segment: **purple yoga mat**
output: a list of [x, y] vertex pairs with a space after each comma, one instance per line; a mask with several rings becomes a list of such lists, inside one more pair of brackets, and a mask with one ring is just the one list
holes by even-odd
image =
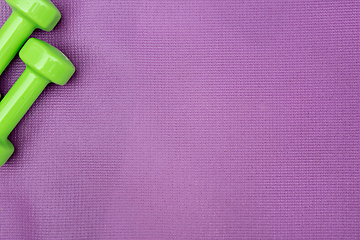
[[[173, 0], [52, 0], [62, 13], [62, 20], [52, 32], [35, 31], [32, 36], [48, 42], [58, 48], [72, 60], [78, 71], [66, 86], [49, 85], [9, 137], [16, 149], [12, 158], [0, 170], [0, 239], [207, 239], [360, 239], [360, 161], [359, 157], [360, 107], [360, 1], [256, 0]], [[25, 68], [18, 55], [0, 78], [0, 93], [5, 94]], [[0, 0], [0, 24], [4, 23], [11, 12], [5, 1]]]

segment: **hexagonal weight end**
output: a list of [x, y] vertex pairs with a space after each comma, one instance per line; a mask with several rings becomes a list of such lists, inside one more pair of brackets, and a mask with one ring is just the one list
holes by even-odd
[[64, 54], [54, 47], [47, 43], [38, 39], [30, 38], [20, 51], [19, 55], [20, 57], [28, 67], [50, 81], [55, 83], [59, 85], [63, 85], [67, 83], [67, 82], [75, 72], [75, 67], [71, 62]]
[[36, 27], [46, 31], [51, 31], [56, 25], [60, 21], [61, 15], [59, 11], [50, 0], [6, 0], [6, 1], [15, 12], [26, 18], [34, 23]]

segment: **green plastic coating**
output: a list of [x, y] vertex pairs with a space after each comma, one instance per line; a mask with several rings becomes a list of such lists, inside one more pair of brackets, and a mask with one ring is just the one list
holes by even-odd
[[51, 31], [59, 21], [61, 17], [60, 13], [56, 7], [48, 0], [7, 0], [7, 2], [13, 10], [12, 13], [0, 30], [0, 74], [2, 73], [28, 38], [37, 27], [46, 31]]
[[26, 113], [47, 85], [51, 82], [62, 85], [66, 83], [71, 77], [75, 71], [75, 68], [68, 58], [58, 50], [52, 46], [40, 40], [31, 38], [24, 46], [19, 55], [26, 65], [26, 69], [8, 92], [0, 103], [0, 166], [6, 163], [14, 151], [14, 147], [7, 138], [8, 136]]
[[0, 30], [0, 74], [2, 73], [14, 57], [24, 43], [35, 29], [35, 25], [21, 17], [16, 13], [12, 13], [11, 15], [5, 23]]

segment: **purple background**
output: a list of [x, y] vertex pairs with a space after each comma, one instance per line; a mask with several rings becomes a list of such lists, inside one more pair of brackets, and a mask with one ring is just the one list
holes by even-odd
[[[36, 31], [32, 36], [45, 40], [61, 50], [72, 60], [78, 71], [66, 86], [49, 85], [9, 138], [16, 148], [15, 154], [0, 171], [0, 239], [360, 239], [360, 161], [359, 157], [360, 113], [360, 53], [359, 49], [360, 1], [254, 0], [243, 1], [167, 0], [52, 0], [62, 13], [63, 19], [51, 33]], [[17, 57], [0, 78], [0, 92], [6, 94], [25, 66]], [[5, 2], [0, 0], [1, 25], [12, 12]]]

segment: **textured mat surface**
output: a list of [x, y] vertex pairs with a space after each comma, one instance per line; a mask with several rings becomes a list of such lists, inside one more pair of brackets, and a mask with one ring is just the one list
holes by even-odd
[[[15, 154], [0, 171], [0, 239], [262, 239], [360, 239], [360, 163], [359, 159], [360, 111], [360, 53], [359, 49], [360, 1], [210, 0], [173, 1], [157, 0], [52, 0], [64, 16], [58, 26], [50, 33], [36, 31], [32, 36], [47, 41], [65, 53], [75, 63], [77, 74], [64, 86], [49, 85], [9, 138], [16, 148]], [[5, 94], [25, 68], [17, 56], [0, 78], [0, 93]], [[5, 1], [0, 0], [0, 24], [12, 13]]]

